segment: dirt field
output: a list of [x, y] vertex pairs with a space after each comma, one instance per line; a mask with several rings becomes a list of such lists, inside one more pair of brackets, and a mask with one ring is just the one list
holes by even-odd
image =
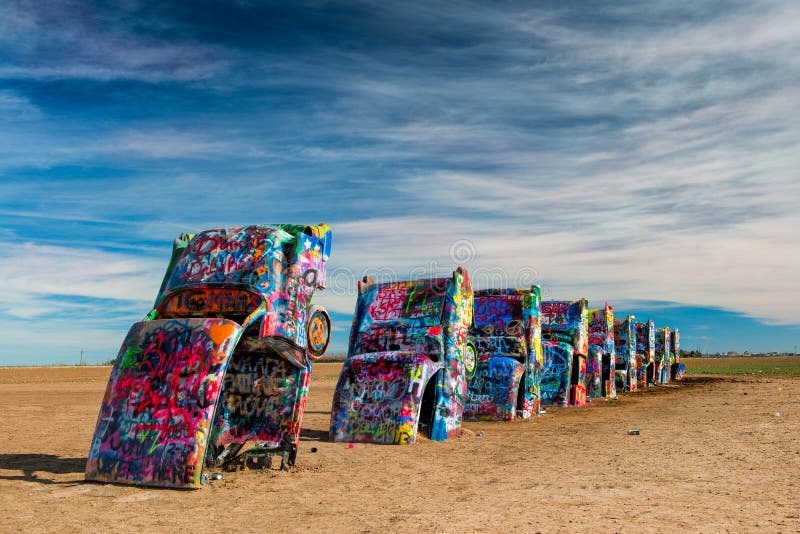
[[788, 356], [762, 357], [751, 357], [724, 357], [682, 358], [688, 373], [705, 374], [752, 375], [800, 377], [800, 357]]
[[[590, 408], [552, 409], [536, 420], [510, 423], [467, 423], [464, 437], [444, 443], [426, 441], [406, 447], [334, 444], [326, 441], [331, 397], [339, 367], [336, 363], [315, 366], [296, 472], [289, 473], [248, 471], [228, 474], [198, 491], [157, 490], [82, 482], [86, 455], [110, 368], [64, 368], [0, 369], [0, 530], [5, 531], [189, 531], [338, 531], [345, 532], [418, 531], [466, 532], [473, 531], [613, 532], [668, 531], [716, 532], [721, 531], [800, 532], [800, 379], [774, 377], [691, 377], [682, 384], [652, 388], [642, 393], [621, 395], [617, 402], [596, 402]], [[632, 427], [641, 430], [639, 437], [625, 434]]]

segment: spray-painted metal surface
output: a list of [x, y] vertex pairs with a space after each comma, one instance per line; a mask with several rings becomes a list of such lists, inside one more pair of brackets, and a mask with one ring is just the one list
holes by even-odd
[[615, 367], [615, 382], [618, 391], [636, 391], [638, 388], [637, 349], [637, 342], [633, 315], [629, 315], [624, 319], [615, 319], [614, 324], [614, 331], [616, 362]]
[[375, 284], [369, 278], [359, 283], [359, 293], [351, 331], [348, 353], [335, 390], [331, 413], [330, 438], [334, 441], [398, 444], [414, 443], [420, 430], [426, 431], [432, 440], [442, 440], [459, 435], [467, 392], [467, 381], [477, 365], [476, 349], [469, 342], [468, 332], [473, 322], [473, 294], [467, 271], [460, 267], [448, 278]]
[[656, 329], [655, 353], [654, 366], [654, 371], [655, 383], [662, 384], [669, 382], [670, 372], [671, 346], [671, 332], [669, 327], [665, 327]]
[[140, 322], [133, 325], [120, 350], [105, 393], [87, 463], [86, 478], [92, 480], [173, 487], [200, 487], [202, 463], [208, 444], [210, 425], [230, 356], [242, 329], [236, 322], [220, 319], [168, 319]]
[[565, 406], [569, 404], [582, 405], [586, 403], [586, 360], [588, 353], [588, 307], [586, 298], [578, 301], [545, 301], [541, 303], [542, 323], [542, 342], [545, 361], [541, 381], [542, 404]]
[[541, 341], [541, 317], [540, 313], [541, 289], [534, 285], [530, 290], [512, 289], [496, 289], [475, 291], [473, 336], [478, 355], [479, 364], [475, 374], [469, 382], [468, 397], [464, 415], [465, 419], [511, 420], [516, 416], [527, 418], [538, 414], [540, 407], [540, 393], [541, 373], [544, 363]]
[[655, 327], [653, 321], [650, 320], [646, 322], [635, 322], [637, 365], [637, 372], [638, 388], [646, 387], [653, 382], [653, 367], [655, 355]]
[[219, 464], [232, 462], [246, 441], [253, 442], [260, 449], [282, 455], [284, 466], [293, 465], [311, 370], [311, 360], [322, 355], [329, 341], [330, 319], [323, 309], [310, 305], [314, 290], [324, 287], [326, 263], [332, 242], [329, 226], [265, 225], [211, 230], [178, 238], [154, 307], [143, 322], [133, 325], [117, 357], [102, 405], [87, 462], [86, 478], [92, 480], [157, 486], [198, 488], [204, 462]]
[[685, 373], [685, 365], [681, 362], [680, 341], [680, 334], [679, 329], [676, 328], [671, 335], [672, 344], [671, 347], [671, 378], [674, 380], [678, 380], [682, 379]]
[[589, 352], [587, 360], [586, 382], [587, 390], [587, 397], [593, 398], [606, 397], [616, 397], [616, 392], [614, 376], [615, 372], [615, 349], [613, 308], [606, 303], [604, 309], [594, 309], [588, 311], [589, 321], [588, 329], [589, 343]]

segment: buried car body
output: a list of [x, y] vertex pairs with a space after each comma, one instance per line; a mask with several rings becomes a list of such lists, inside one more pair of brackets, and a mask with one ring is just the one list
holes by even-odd
[[634, 322], [634, 328], [636, 339], [637, 375], [638, 387], [648, 387], [653, 381], [653, 372], [655, 353], [655, 327], [652, 319], [645, 322]]
[[657, 384], [667, 384], [670, 380], [670, 366], [672, 342], [671, 337], [671, 331], [669, 327], [664, 327], [656, 329], [655, 338], [654, 382]]
[[419, 430], [425, 429], [433, 440], [442, 440], [459, 435], [467, 391], [467, 381], [477, 366], [477, 356], [468, 336], [473, 316], [473, 294], [467, 271], [460, 267], [448, 278], [374, 284], [369, 277], [359, 283], [359, 293], [350, 336], [348, 355], [340, 374], [332, 403], [330, 437], [334, 441], [394, 444], [415, 443]]
[[585, 298], [577, 301], [546, 301], [541, 303], [542, 321], [542, 343], [545, 361], [541, 382], [542, 404], [562, 406], [573, 405], [584, 405], [586, 401], [586, 387], [585, 383], [586, 363], [588, 352], [588, 302]]
[[681, 361], [680, 336], [680, 331], [676, 328], [672, 333], [671, 338], [672, 342], [671, 349], [671, 380], [679, 380], [683, 378], [686, 370], [684, 365]]
[[635, 316], [629, 315], [623, 320], [615, 318], [614, 325], [615, 353], [616, 364], [615, 365], [615, 380], [617, 390], [628, 392], [637, 390], [637, 354], [636, 349], [637, 343], [636, 339], [634, 322]]
[[465, 410], [465, 419], [482, 419], [511, 420], [516, 416], [527, 418], [538, 414], [540, 407], [540, 394], [541, 372], [544, 361], [541, 342], [541, 317], [540, 313], [541, 291], [539, 286], [532, 286], [530, 290], [516, 289], [493, 289], [476, 291], [474, 316], [475, 330], [474, 340], [478, 354], [479, 364], [475, 374], [469, 383], [468, 401]]
[[613, 308], [606, 303], [604, 309], [593, 309], [588, 311], [589, 321], [588, 329], [589, 335], [589, 352], [587, 360], [586, 380], [587, 394], [588, 398], [611, 397], [616, 397], [616, 390], [614, 381], [615, 349], [613, 326], [614, 322], [613, 315]]
[[322, 356], [329, 341], [330, 319], [323, 309], [310, 305], [315, 290], [325, 286], [325, 266], [331, 247], [331, 229], [326, 225], [310, 226], [277, 224], [217, 229], [176, 238], [171, 259], [153, 309], [144, 321], [134, 324], [119, 351], [99, 414], [86, 468], [87, 480], [170, 487], [199, 488], [204, 461], [215, 466], [232, 462], [246, 442], [253, 442], [265, 455], [280, 454], [283, 467], [293, 466], [311, 370], [311, 359]]

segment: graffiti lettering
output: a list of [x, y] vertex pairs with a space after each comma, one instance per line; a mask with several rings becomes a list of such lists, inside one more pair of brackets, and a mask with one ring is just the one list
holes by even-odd
[[87, 464], [87, 479], [134, 482], [160, 476], [166, 485], [187, 486], [199, 485], [202, 466], [197, 466], [196, 458], [203, 456], [207, 441], [209, 425], [229, 355], [228, 351], [241, 329], [238, 325], [229, 321], [213, 319], [151, 321], [135, 324], [126, 338], [109, 382]]

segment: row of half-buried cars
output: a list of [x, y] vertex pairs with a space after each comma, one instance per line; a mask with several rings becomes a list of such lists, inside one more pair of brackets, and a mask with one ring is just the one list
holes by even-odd
[[581, 406], [595, 398], [615, 397], [618, 391], [629, 391], [682, 377], [678, 330], [656, 329], [652, 321], [637, 323], [632, 315], [615, 320], [612, 307], [607, 304], [601, 309], [589, 309], [587, 300], [541, 302], [541, 288], [472, 290], [466, 270], [460, 267], [448, 278], [381, 283], [366, 279], [361, 282], [351, 331], [348, 352], [333, 398], [330, 434], [331, 440], [398, 444], [414, 442], [418, 432], [425, 432], [431, 439], [442, 440], [460, 433], [462, 420], [531, 418], [539, 413], [543, 405]]
[[[332, 245], [329, 226], [278, 225], [218, 229], [179, 237], [151, 313], [132, 326], [118, 353], [100, 410], [85, 470], [87, 480], [194, 489], [202, 485], [204, 466], [234, 468], [245, 464], [266, 466], [278, 455], [284, 468], [294, 464], [313, 361], [323, 355], [329, 342], [331, 321], [327, 311], [311, 303], [314, 291], [325, 287], [325, 269]], [[609, 396], [680, 376], [678, 331], [655, 329], [652, 321], [637, 324], [631, 315], [615, 322], [612, 309], [588, 310], [586, 300], [541, 302], [540, 288], [472, 290], [467, 272], [461, 267], [445, 278], [386, 283], [360, 282], [348, 352], [334, 396], [330, 432], [331, 440], [382, 443], [413, 443], [420, 431], [437, 441], [460, 434], [462, 419], [508, 419], [535, 417], [544, 405], [581, 405], [593, 397]]]

